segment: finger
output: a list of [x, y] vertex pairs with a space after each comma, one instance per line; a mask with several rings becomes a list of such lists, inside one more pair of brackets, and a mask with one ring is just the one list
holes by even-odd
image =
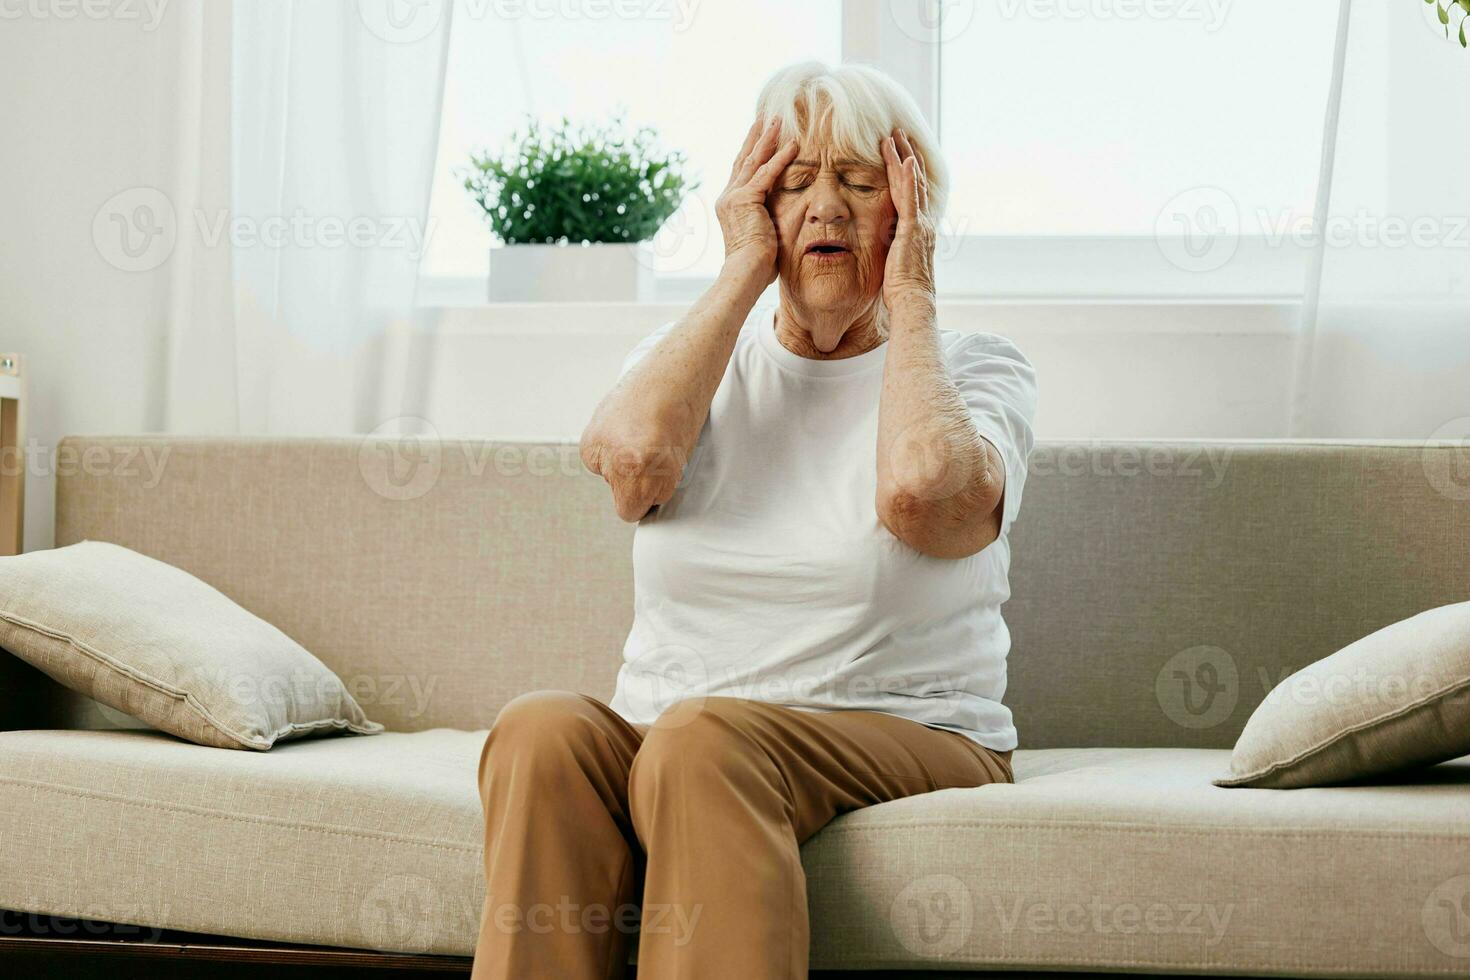
[[916, 171], [916, 180], [915, 203], [918, 210], [927, 210], [928, 204], [928, 185], [927, 174], [924, 168], [923, 161], [915, 150], [905, 131], [900, 128], [896, 130], [897, 140], [904, 150], [905, 158], [913, 160]]
[[739, 150], [735, 155], [731, 171], [731, 180], [733, 180], [758, 139], [769, 123], [769, 120], [763, 122], [758, 115], [747, 132]]
[[742, 163], [750, 151], [764, 126], [758, 116], [745, 135], [738, 151], [734, 156], [730, 173], [730, 177], [732, 181], [739, 170]]
[[929, 204], [929, 181], [924, 159], [914, 151], [913, 156], [916, 168], [918, 189], [918, 207], [922, 210], [927, 211]]
[[732, 186], [740, 186], [748, 180], [750, 174], [763, 158], [762, 153], [762, 148], [773, 128], [777, 125], [777, 121], [773, 118], [767, 120], [757, 133], [754, 140], [746, 152], [737, 160], [737, 164], [732, 176]]
[[793, 136], [785, 142], [775, 154], [755, 172], [748, 185], [764, 194], [769, 193], [776, 179], [796, 157], [799, 147], [799, 141]]
[[911, 219], [919, 206], [919, 189], [914, 182], [914, 157], [910, 157], [898, 166], [898, 190], [894, 195], [894, 209], [902, 220]]
[[884, 138], [881, 143], [881, 154], [884, 161], [886, 173], [888, 178], [890, 194], [896, 197], [898, 192], [897, 178], [902, 162], [898, 155], [897, 147], [894, 138], [890, 136]]
[[910, 158], [913, 162], [915, 178], [915, 204], [917, 210], [922, 211], [927, 210], [928, 194], [928, 183], [922, 160], [916, 153]]
[[736, 185], [743, 185], [750, 180], [754, 172], [766, 162], [777, 149], [780, 129], [779, 119], [772, 117], [749, 154], [745, 158], [735, 180]]
[[912, 156], [917, 156], [912, 145], [903, 129], [900, 128], [896, 130], [897, 143], [902, 152], [902, 158], [905, 159]]
[[908, 174], [909, 163], [899, 159], [897, 143], [893, 137], [887, 137], [883, 144], [883, 152], [889, 183], [889, 192], [900, 218], [907, 218], [912, 212], [909, 203], [913, 190], [913, 178]]

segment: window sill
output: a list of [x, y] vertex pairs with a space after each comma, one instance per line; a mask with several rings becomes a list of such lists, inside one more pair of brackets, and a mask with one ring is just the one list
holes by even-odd
[[[1207, 298], [1184, 301], [1156, 299], [941, 299], [938, 308], [943, 327], [968, 332], [1068, 334], [1293, 335], [1298, 329], [1301, 302], [1270, 297], [1254, 299]], [[657, 326], [682, 316], [691, 301], [665, 302], [446, 303], [420, 306], [421, 322], [435, 333], [515, 336], [644, 335]]]
[[[941, 238], [935, 257], [935, 274], [941, 304], [954, 308], [967, 306], [1066, 307], [1205, 307], [1219, 305], [1298, 306], [1307, 277], [1307, 251], [1295, 243], [1250, 236], [1193, 243], [1199, 245], [1214, 242], [1224, 250], [1204, 267], [1191, 271], [1192, 256], [1180, 240], [1147, 237], [1023, 236], [958, 236]], [[425, 277], [420, 281], [418, 306], [433, 309], [489, 308], [500, 305], [487, 302], [487, 277]], [[550, 304], [571, 309], [623, 305], [654, 307], [687, 305], [698, 299], [714, 280], [708, 275], [657, 275], [649, 300], [635, 304], [567, 303]], [[542, 304], [504, 304], [528, 307]]]

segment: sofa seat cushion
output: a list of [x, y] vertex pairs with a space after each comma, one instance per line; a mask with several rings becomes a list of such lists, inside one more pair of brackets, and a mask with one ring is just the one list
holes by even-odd
[[844, 815], [809, 843], [802, 854], [812, 882], [813, 939], [832, 968], [902, 968], [933, 960], [991, 968], [1307, 976], [1461, 976], [1470, 971], [1470, 757], [1365, 786], [1289, 790], [1224, 789], [1210, 782], [1228, 770], [1230, 752], [1216, 749], [1098, 748], [1018, 751], [1013, 760], [1016, 784], [943, 791]]
[[0, 735], [0, 908], [246, 937], [396, 951], [466, 954], [471, 951], [483, 896], [477, 766], [486, 733], [438, 729], [409, 734], [385, 733], [371, 737], [285, 741], [268, 753], [244, 753], [200, 746], [152, 731], [20, 731]]
[[[1071, 969], [1379, 977], [1461, 975], [1470, 967], [1470, 758], [1367, 786], [1280, 791], [1218, 788], [1210, 782], [1229, 768], [1227, 749], [1054, 749], [1016, 752], [1016, 783], [928, 794], [844, 815], [806, 844], [802, 855], [810, 877], [814, 967], [854, 969], [956, 968]], [[149, 732], [22, 731], [0, 735], [0, 908], [267, 939], [413, 952], [471, 954], [482, 904], [480, 809], [474, 782], [484, 732], [436, 731], [285, 743], [268, 754], [220, 751]]]

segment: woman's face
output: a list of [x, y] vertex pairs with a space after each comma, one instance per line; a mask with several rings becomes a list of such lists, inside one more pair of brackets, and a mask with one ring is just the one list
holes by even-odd
[[873, 161], [842, 158], [828, 145], [803, 140], [795, 159], [779, 177], [766, 202], [775, 222], [779, 244], [777, 263], [784, 297], [806, 321], [818, 350], [833, 350], [851, 321], [877, 300], [882, 290], [883, 272], [896, 217], [883, 164], [874, 146]]

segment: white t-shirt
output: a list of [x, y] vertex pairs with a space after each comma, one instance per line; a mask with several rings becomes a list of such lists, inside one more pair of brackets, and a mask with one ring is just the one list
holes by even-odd
[[[1000, 450], [1006, 481], [1000, 538], [977, 554], [961, 560], [931, 558], [905, 545], [881, 524], [875, 509], [877, 420], [887, 342], [859, 356], [834, 360], [805, 359], [782, 346], [775, 332], [775, 305], [759, 302], [742, 328], [704, 426], [673, 498], [638, 523], [633, 542], [635, 613], [611, 707], [630, 722], [649, 724], [678, 701], [701, 696], [733, 696], [815, 710], [868, 709], [960, 732], [999, 752], [1018, 744], [1010, 712], [1002, 703], [1010, 638], [1000, 607], [1008, 599], [1009, 529], [1020, 508], [1036, 400], [1035, 370], [1011, 342], [993, 335], [939, 331], [946, 362], [979, 433]], [[675, 325], [670, 322], [640, 341], [622, 365], [625, 373]]]

